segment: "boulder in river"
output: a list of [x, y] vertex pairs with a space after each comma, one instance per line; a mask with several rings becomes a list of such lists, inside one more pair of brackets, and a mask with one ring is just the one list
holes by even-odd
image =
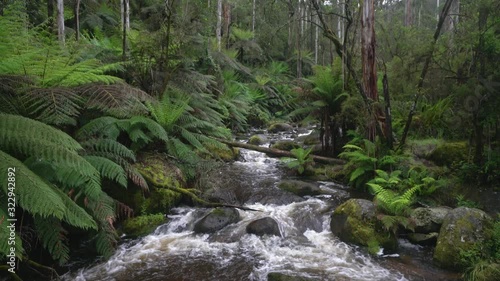
[[391, 251], [397, 249], [397, 239], [393, 233], [391, 232], [384, 231], [380, 223], [376, 217], [376, 208], [373, 202], [363, 199], [350, 199], [335, 209], [331, 217], [331, 221], [330, 225], [332, 233], [340, 238], [342, 241], [370, 247], [370, 251], [375, 252], [375, 245]]
[[271, 146], [271, 148], [280, 150], [289, 151], [293, 149], [301, 147], [296, 142], [289, 140], [281, 140], [279, 141], [278, 141]]
[[322, 194], [322, 192], [320, 188], [314, 184], [302, 181], [296, 180], [282, 180], [282, 181], [278, 183], [278, 187], [283, 190], [287, 191], [299, 196], [313, 196]]
[[473, 249], [476, 244], [482, 242], [487, 238], [485, 231], [492, 222], [492, 218], [483, 211], [475, 208], [460, 207], [450, 211], [445, 218], [440, 230], [436, 247], [434, 252], [433, 259], [438, 265], [445, 268], [458, 270], [463, 269], [464, 264], [461, 258], [461, 252], [465, 252]]
[[265, 143], [269, 141], [268, 140], [267, 136], [266, 136], [262, 134], [257, 134], [259, 135], [254, 135], [249, 138], [248, 143], [254, 145], [260, 145]]
[[254, 234], [258, 236], [271, 235], [280, 236], [281, 238], [281, 233], [279, 229], [278, 223], [273, 219], [269, 217], [265, 217], [265, 218], [258, 219], [253, 221], [248, 224], [246, 228], [246, 232], [250, 234]]
[[408, 236], [408, 240], [412, 242], [413, 243], [421, 245], [435, 245], [439, 234], [436, 232], [433, 232], [429, 233], [409, 233]]
[[410, 215], [410, 219], [414, 222], [415, 226], [415, 232], [419, 233], [423, 233], [425, 234], [433, 232], [438, 232], [443, 222], [445, 217], [451, 209], [446, 207], [433, 207], [431, 208], [417, 208], [412, 211]]
[[225, 227], [230, 224], [238, 222], [240, 220], [240, 216], [238, 210], [234, 208], [215, 208], [209, 212], [195, 223], [194, 228], [194, 232], [199, 233], [213, 233]]
[[285, 123], [275, 123], [271, 125], [270, 125], [268, 129], [269, 134], [270, 133], [287, 132], [291, 131], [293, 130], [293, 126], [289, 124]]

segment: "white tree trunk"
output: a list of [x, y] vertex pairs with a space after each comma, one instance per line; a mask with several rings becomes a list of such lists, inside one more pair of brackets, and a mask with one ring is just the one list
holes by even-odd
[[256, 0], [253, 0], [252, 15], [252, 32], [255, 33], [255, 29], [256, 15]]
[[217, 15], [216, 34], [218, 51], [221, 51], [221, 47], [222, 31], [222, 0], [218, 0], [217, 7]]
[[65, 42], [65, 34], [64, 15], [64, 4], [63, 0], [57, 0], [57, 16], [58, 36], [58, 40], [63, 43]]
[[315, 59], [315, 64], [318, 64], [318, 60], [319, 42], [319, 21], [317, 17], [318, 16], [314, 17], [314, 22], [316, 23], [315, 28], [315, 43], [314, 47]]

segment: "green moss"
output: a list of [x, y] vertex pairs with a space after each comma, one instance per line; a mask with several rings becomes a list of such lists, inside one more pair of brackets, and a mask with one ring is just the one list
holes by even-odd
[[145, 215], [132, 218], [128, 219], [123, 223], [122, 227], [122, 231], [129, 236], [133, 237], [137, 237], [149, 234], [153, 232], [158, 226], [165, 223], [167, 218], [162, 214], [155, 214], [151, 215]]
[[280, 150], [289, 151], [293, 149], [298, 148], [301, 146], [299, 145], [293, 141], [289, 140], [282, 140], [284, 141], [279, 141], [272, 145], [271, 148]]
[[467, 160], [467, 156], [468, 152], [467, 143], [465, 142], [451, 142], [447, 143], [443, 143], [437, 146], [437, 148], [431, 153], [429, 158], [434, 162], [439, 165], [444, 165], [451, 166], [452, 164]]
[[212, 145], [207, 145], [207, 149], [211, 154], [202, 155], [202, 157], [208, 158], [213, 157], [225, 161], [232, 161], [237, 159], [240, 153], [239, 149], [237, 148], [230, 148], [229, 146], [225, 145], [221, 147]]
[[185, 182], [185, 178], [180, 169], [172, 163], [168, 161], [164, 154], [146, 154], [140, 156], [140, 161], [134, 165], [145, 179], [150, 183], [156, 186], [166, 187], [175, 185], [176, 182], [183, 183]]
[[135, 194], [134, 199], [135, 205], [138, 206], [139, 213], [144, 215], [146, 214], [159, 213], [167, 213], [171, 208], [176, 206], [180, 201], [182, 196], [180, 193], [164, 188], [152, 188], [151, 192], [147, 198], [146, 198], [140, 193]]
[[260, 145], [264, 143], [265, 143], [265, 139], [258, 135], [253, 135], [255, 136], [251, 136], [248, 142], [249, 144], [256, 145]]

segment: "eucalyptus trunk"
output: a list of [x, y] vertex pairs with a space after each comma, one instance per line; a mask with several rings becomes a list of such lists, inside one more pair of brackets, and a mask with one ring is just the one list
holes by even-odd
[[80, 23], [79, 16], [80, 4], [80, 0], [76, 0], [74, 8], [75, 30], [76, 28], [75, 33], [76, 41], [79, 41], [80, 37]]
[[59, 41], [64, 44], [65, 40], [65, 33], [64, 14], [64, 1], [62, 0], [57, 0], [57, 27], [58, 33], [57, 31]]
[[[374, 10], [374, 0], [365, 0], [362, 9], [361, 26], [362, 30], [361, 37], [362, 61], [363, 79], [363, 84], [364, 90], [368, 98], [372, 101], [378, 101], [377, 84], [376, 62], [375, 51], [375, 32], [374, 25], [375, 21]], [[376, 132], [376, 123], [379, 116], [371, 116], [368, 125], [368, 136], [371, 141], [375, 140]]]
[[222, 33], [222, 0], [218, 0], [217, 5], [217, 15], [216, 32], [217, 44], [218, 50], [220, 53], [221, 49]]

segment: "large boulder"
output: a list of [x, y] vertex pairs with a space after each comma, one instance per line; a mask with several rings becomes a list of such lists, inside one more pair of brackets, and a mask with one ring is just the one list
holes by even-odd
[[265, 135], [259, 134], [255, 135], [254, 135], [249, 138], [248, 143], [254, 145], [260, 145], [265, 143], [268, 142], [268, 138]]
[[449, 166], [454, 163], [458, 163], [467, 159], [467, 155], [469, 148], [466, 142], [446, 142], [448, 143], [443, 143], [437, 146], [437, 148], [431, 153], [429, 157], [432, 161], [438, 165], [444, 165]]
[[483, 211], [475, 208], [460, 207], [450, 211], [445, 218], [441, 227], [433, 257], [433, 260], [442, 267], [457, 270], [462, 269], [466, 265], [461, 258], [461, 253], [473, 249], [476, 243], [482, 242], [486, 237], [485, 231], [492, 222], [491, 218]]
[[216, 208], [209, 212], [195, 223], [194, 228], [194, 232], [199, 233], [213, 233], [225, 227], [230, 224], [238, 222], [240, 220], [240, 216], [238, 210], [234, 208]]
[[152, 233], [158, 226], [166, 223], [167, 221], [165, 215], [161, 214], [153, 214], [149, 215], [145, 215], [127, 219], [123, 222], [122, 226], [121, 231], [129, 237], [134, 238]]
[[353, 243], [358, 245], [369, 246], [371, 252], [376, 252], [378, 247], [382, 247], [385, 249], [392, 251], [397, 248], [397, 239], [393, 233], [384, 231], [380, 223], [376, 217], [376, 208], [373, 202], [363, 199], [350, 199], [335, 209], [331, 217], [331, 221], [330, 225], [332, 233], [340, 238], [343, 242]]
[[297, 180], [282, 180], [282, 181], [278, 183], [278, 187], [283, 190], [287, 191], [299, 196], [311, 196], [318, 195], [322, 194], [322, 193], [321, 189], [317, 186], [311, 183], [306, 182]]
[[417, 208], [412, 211], [410, 215], [410, 219], [414, 222], [415, 226], [415, 232], [420, 233], [427, 234], [433, 232], [438, 232], [443, 222], [445, 217], [451, 209], [446, 207], [439, 207], [425, 208]]
[[271, 125], [270, 125], [268, 129], [268, 132], [272, 133], [285, 132], [289, 132], [293, 130], [293, 126], [289, 125], [291, 124], [283, 123], [275, 123]]
[[436, 232], [432, 232], [430, 233], [409, 233], [408, 236], [408, 240], [412, 242], [413, 243], [421, 245], [431, 245], [431, 246], [436, 244], [437, 238], [439, 234]]
[[246, 232], [250, 234], [254, 234], [258, 236], [271, 235], [280, 236], [281, 238], [281, 233], [279, 229], [278, 223], [273, 219], [269, 217], [265, 217], [265, 218], [258, 219], [253, 221], [248, 224], [246, 228]]
[[282, 141], [277, 141], [277, 142], [271, 145], [271, 148], [280, 150], [289, 151], [293, 149], [301, 147], [296, 142], [289, 140], [280, 140]]

